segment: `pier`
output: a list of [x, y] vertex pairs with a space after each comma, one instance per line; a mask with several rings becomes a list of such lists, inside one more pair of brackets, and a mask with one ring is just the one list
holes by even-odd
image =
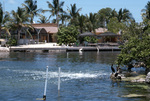
[[114, 46], [94, 46], [96, 47], [90, 46], [77, 46], [79, 47], [75, 46], [57, 46], [55, 45], [53, 46], [49, 44], [41, 44], [37, 45], [26, 45], [16, 46], [10, 47], [10, 51], [13, 52], [43, 52], [58, 51], [120, 51], [122, 50], [118, 47]]

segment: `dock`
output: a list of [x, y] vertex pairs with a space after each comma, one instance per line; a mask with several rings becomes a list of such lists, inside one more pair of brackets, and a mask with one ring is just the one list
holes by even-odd
[[57, 51], [55, 50], [62, 51], [121, 51], [121, 50], [120, 48], [115, 46], [116, 47], [104, 46], [93, 47], [89, 46], [77, 46], [79, 47], [75, 46], [57, 46], [43, 45], [25, 45], [21, 46], [16, 46], [10, 47], [10, 51], [13, 52], [40, 52], [38, 51], [44, 52]]
[[0, 47], [0, 52], [9, 52], [11, 50], [9, 48], [5, 47]]

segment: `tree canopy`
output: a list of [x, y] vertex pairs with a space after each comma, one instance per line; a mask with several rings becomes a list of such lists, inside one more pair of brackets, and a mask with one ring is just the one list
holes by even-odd
[[150, 36], [143, 34], [145, 35], [140, 36], [142, 37], [135, 36], [130, 38], [125, 44], [121, 46], [122, 50], [120, 55], [118, 57], [117, 61], [118, 65], [123, 64], [127, 65], [128, 64], [136, 62], [144, 62], [149, 69], [150, 67], [150, 50], [149, 46], [150, 42]]
[[77, 39], [79, 34], [79, 32], [75, 26], [71, 25], [72, 26], [65, 27], [61, 27], [58, 32], [57, 35], [57, 39], [59, 44], [71, 45], [69, 44], [74, 43], [78, 40]]
[[148, 2], [144, 9], [142, 11], [143, 22], [139, 24], [133, 21], [130, 22], [126, 27], [124, 31], [123, 38], [123, 40], [127, 40], [126, 41], [121, 47], [122, 49], [120, 55], [118, 57], [117, 61], [118, 65], [123, 64], [127, 65], [128, 64], [135, 62], [142, 62], [147, 66], [145, 67], [150, 68], [150, 47], [149, 49], [150, 41], [150, 25], [149, 21], [150, 17], [149, 18], [150, 12], [149, 14], [150, 10], [150, 2]]

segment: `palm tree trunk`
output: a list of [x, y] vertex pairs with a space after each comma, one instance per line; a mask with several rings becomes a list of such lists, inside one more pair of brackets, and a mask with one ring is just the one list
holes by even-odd
[[17, 41], [19, 45], [20, 36], [21, 30], [21, 29], [18, 30], [18, 34]]
[[0, 28], [0, 39], [1, 37], [1, 33], [2, 31], [0, 26]]
[[57, 11], [56, 19], [57, 25], [59, 29], [59, 21], [58, 17], [58, 13]]
[[59, 27], [59, 18], [58, 20], [59, 12], [59, 0], [58, 1], [58, 9], [56, 17], [57, 23], [58, 29]]

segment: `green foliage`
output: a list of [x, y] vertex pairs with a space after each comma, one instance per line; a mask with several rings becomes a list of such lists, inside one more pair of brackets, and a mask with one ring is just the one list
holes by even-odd
[[133, 21], [129, 22], [131, 21], [127, 22], [127, 24], [124, 24], [123, 28], [122, 26], [122, 40], [128, 40], [132, 37], [137, 36], [141, 37], [142, 32], [143, 34], [143, 29], [142, 24], [139, 24]]
[[19, 41], [20, 37], [21, 30], [23, 27], [32, 28], [31, 25], [27, 24], [29, 21], [29, 16], [23, 8], [18, 7], [17, 11], [15, 13], [14, 9], [12, 12], [12, 16], [11, 29], [19, 31], [18, 32], [18, 36], [17, 37], [19, 38], [17, 38]]
[[145, 9], [142, 9], [142, 16], [143, 20], [147, 20], [148, 19], [149, 21], [150, 17], [150, 1], [148, 1], [147, 6], [146, 4]]
[[97, 43], [98, 39], [94, 37], [89, 36], [85, 36], [87, 37], [84, 37], [84, 41], [91, 43]]
[[98, 19], [97, 21], [98, 15], [96, 13], [92, 14], [94, 13], [90, 13], [88, 17], [88, 14], [86, 20], [87, 18], [86, 22], [87, 20], [86, 25], [87, 31], [91, 32], [94, 31], [95, 33], [95, 29], [99, 27], [98, 24]]
[[9, 38], [8, 42], [6, 43], [10, 46], [16, 46], [17, 44], [17, 40], [14, 38]]
[[119, 31], [124, 29], [125, 25], [123, 23], [119, 22], [117, 18], [115, 17], [114, 17], [110, 19], [110, 21], [107, 26], [109, 31], [113, 32], [114, 33], [118, 33]]
[[50, 23], [49, 20], [50, 19], [45, 16], [41, 15], [40, 16], [40, 17], [38, 21], [36, 22], [43, 23]]
[[76, 26], [77, 24], [79, 13], [81, 10], [81, 8], [78, 9], [76, 6], [76, 4], [74, 4], [72, 5], [71, 3], [71, 8], [67, 7], [69, 8], [67, 9], [69, 13], [70, 19], [71, 17], [70, 24], [71, 24]]
[[69, 26], [67, 27], [61, 27], [58, 32], [57, 35], [58, 44], [61, 44], [59, 45], [63, 44], [67, 45], [67, 44], [71, 45], [69, 44], [74, 43], [78, 40], [77, 39], [79, 32], [75, 26]]
[[83, 15], [79, 16], [78, 19], [77, 26], [82, 34], [83, 31], [85, 31], [85, 22], [86, 24], [85, 20], [86, 22], [86, 17]]
[[98, 14], [99, 18], [98, 16], [99, 20], [99, 26], [104, 27], [106, 27], [107, 23], [108, 24], [110, 16], [111, 16], [112, 10], [111, 8], [101, 8], [103, 9], [99, 10]]
[[1, 29], [4, 29], [10, 36], [8, 25], [9, 19], [10, 21], [10, 16], [8, 12], [4, 12], [4, 10], [3, 10], [1, 2], [0, 3], [0, 39], [1, 37]]
[[3, 20], [3, 12], [4, 14], [3, 10], [1, 2], [0, 3], [0, 26]]
[[25, 0], [24, 2], [26, 3], [21, 5], [25, 6], [24, 7], [26, 11], [30, 16], [31, 19], [30, 20], [31, 25], [33, 22], [34, 16], [40, 15], [37, 13], [41, 11], [41, 9], [37, 9], [37, 1], [35, 0], [36, 1], [32, 0]]
[[134, 17], [133, 19], [132, 15], [128, 9], [123, 9], [121, 8], [118, 13], [117, 18], [119, 22], [124, 22], [128, 20], [134, 20]]
[[52, 3], [48, 1], [47, 0], [48, 6], [48, 8], [51, 10], [45, 10], [41, 11], [44, 13], [45, 12], [50, 12], [51, 14], [49, 17], [52, 15], [52, 16], [56, 16], [56, 20], [55, 23], [59, 24], [58, 13], [63, 13], [64, 12], [63, 9], [64, 2], [59, 2], [59, 0], [53, 0]]
[[143, 62], [148, 66], [146, 67], [150, 68], [150, 47], [149, 49], [150, 41], [150, 36], [145, 34], [144, 33], [141, 37], [137, 36], [132, 37], [122, 46], [120, 47], [122, 48], [121, 53], [118, 57], [117, 62], [118, 65], [123, 64], [127, 65], [128, 64], [133, 62], [134, 61], [139, 62]]

